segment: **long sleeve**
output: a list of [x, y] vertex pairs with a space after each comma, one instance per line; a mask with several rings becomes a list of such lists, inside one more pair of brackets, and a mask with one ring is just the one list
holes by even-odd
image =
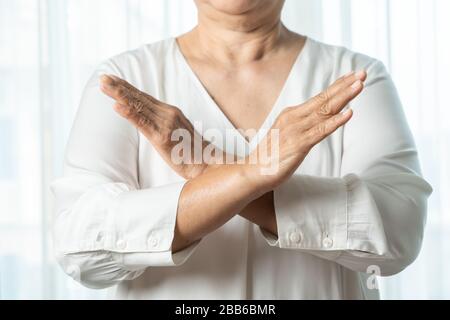
[[185, 181], [175, 181], [170, 184], [148, 189], [140, 189], [138, 174], [138, 158], [139, 136], [137, 130], [125, 120], [116, 115], [112, 108], [113, 101], [101, 93], [98, 82], [99, 75], [107, 73], [123, 76], [113, 62], [107, 62], [100, 67], [90, 80], [85, 90], [67, 148], [65, 161], [64, 176], [52, 183], [52, 189], [56, 199], [56, 215], [54, 225], [54, 245], [57, 259], [65, 272], [84, 285], [93, 288], [102, 288], [114, 285], [123, 280], [131, 280], [141, 275], [147, 267], [180, 265], [186, 260], [195, 248], [196, 244], [174, 255], [171, 249], [176, 219], [178, 200]]
[[345, 267], [358, 272], [367, 272], [369, 267], [375, 266], [383, 276], [397, 274], [415, 260], [420, 250], [426, 217], [426, 207], [427, 199], [431, 192], [431, 187], [421, 176], [416, 147], [409, 129], [394, 85], [384, 66], [375, 60], [368, 68], [368, 78], [364, 92], [351, 104], [355, 116], [343, 129], [342, 159], [339, 177], [333, 178], [311, 176], [296, 174], [286, 183], [275, 191], [275, 209], [278, 228], [278, 240], [263, 231], [264, 236], [270, 245], [307, 252], [325, 259], [333, 261]]

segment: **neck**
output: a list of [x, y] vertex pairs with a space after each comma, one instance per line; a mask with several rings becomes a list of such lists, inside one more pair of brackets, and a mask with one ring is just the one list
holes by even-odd
[[269, 8], [267, 15], [264, 10], [257, 9], [238, 15], [232, 15], [204, 10], [199, 11], [199, 21], [198, 25], [192, 32], [192, 36], [198, 48], [207, 56], [223, 64], [232, 64], [236, 65], [264, 59], [278, 48], [288, 36], [290, 32], [282, 25], [280, 17], [282, 10], [274, 10], [274, 8]]

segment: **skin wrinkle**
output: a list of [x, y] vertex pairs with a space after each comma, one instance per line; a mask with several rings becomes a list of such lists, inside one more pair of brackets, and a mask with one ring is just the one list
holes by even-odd
[[321, 101], [322, 105], [318, 110], [319, 114], [323, 116], [327, 116], [331, 115], [332, 111], [329, 104], [330, 96], [329, 90], [328, 88], [318, 96], [320, 101]]
[[332, 114], [332, 111], [329, 104], [327, 103], [329, 102], [325, 102], [319, 110], [319, 113], [324, 116], [328, 116]]
[[[128, 83], [122, 80], [121, 79], [118, 83], [114, 82], [114, 85], [120, 88], [118, 94], [123, 102], [125, 107], [129, 107], [132, 115], [138, 117], [137, 122], [139, 128], [143, 128], [152, 125], [156, 131], [160, 130], [161, 128], [157, 123], [166, 119], [162, 114], [165, 110], [164, 109], [158, 113], [157, 108], [158, 104], [154, 103], [153, 100], [148, 98], [149, 96], [140, 91], [133, 87]], [[152, 116], [156, 117], [156, 119], [152, 119]]]
[[[219, 9], [222, 5], [208, 0], [196, 0], [199, 13], [199, 23], [197, 27], [200, 36], [198, 40], [203, 52], [212, 60], [218, 60], [224, 63], [232, 62], [238, 64], [249, 59], [256, 59], [268, 58], [270, 51], [278, 49], [278, 46], [273, 43], [273, 39], [281, 40], [282, 36], [279, 32], [280, 22], [280, 17], [284, 1], [263, 1], [255, 2], [243, 10], [239, 10], [239, 14], [230, 14], [225, 8]], [[254, 41], [260, 44], [255, 51], [252, 47], [247, 51], [247, 47], [243, 48], [242, 44], [248, 41]], [[236, 35], [244, 35], [240, 41], [236, 41]], [[235, 49], [239, 51], [239, 55], [234, 53]], [[227, 45], [222, 47], [223, 42]], [[218, 45], [222, 48], [217, 50]]]

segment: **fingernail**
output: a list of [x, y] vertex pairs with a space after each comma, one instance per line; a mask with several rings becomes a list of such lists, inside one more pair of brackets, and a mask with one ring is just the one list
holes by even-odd
[[348, 108], [350, 109], [348, 109], [344, 111], [340, 114], [341, 118], [343, 118], [344, 119], [349, 117], [352, 112], [352, 109]]
[[358, 80], [354, 82], [351, 86], [352, 89], [356, 90], [360, 88], [362, 84], [361, 80]]
[[366, 74], [365, 70], [360, 70], [362, 71], [357, 71], [359, 72], [355, 73], [355, 77], [358, 79], [362, 79], [361, 80], [366, 76]]
[[102, 86], [107, 87], [111, 87], [113, 85], [114, 81], [110, 76], [105, 74], [100, 77], [100, 82]]

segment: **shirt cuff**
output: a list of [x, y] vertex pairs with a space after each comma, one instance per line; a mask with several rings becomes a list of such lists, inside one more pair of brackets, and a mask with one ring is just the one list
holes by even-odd
[[186, 248], [173, 254], [171, 250], [159, 252], [139, 253], [113, 253], [112, 256], [115, 261], [124, 268], [130, 271], [141, 270], [141, 269], [149, 266], [156, 267], [179, 266], [183, 265], [189, 258], [193, 254], [200, 242], [200, 239]]
[[[185, 183], [184, 181], [166, 186], [124, 194], [119, 198], [116, 205], [114, 217], [116, 217], [117, 234], [122, 236], [115, 242], [113, 258], [125, 267], [140, 268], [147, 266], [157, 267], [160, 266], [180, 266], [190, 257], [197, 247], [200, 241], [195, 242], [183, 250], [173, 253], [171, 248], [174, 237], [174, 233], [178, 208], [178, 200]], [[149, 227], [149, 217], [150, 215], [153, 228]], [[128, 212], [133, 212], [133, 217], [131, 220]], [[153, 204], [150, 209], [149, 203]]]
[[193, 244], [187, 248], [174, 254], [171, 247], [173, 242], [178, 206], [178, 201], [185, 182], [180, 182], [172, 184], [141, 190], [130, 190], [126, 184], [110, 184], [102, 186], [100, 192], [103, 201], [99, 201], [99, 197], [91, 197], [98, 203], [109, 203], [104, 207], [99, 206], [95, 209], [95, 202], [88, 206], [97, 214], [85, 218], [88, 222], [84, 227], [80, 226], [83, 234], [79, 243], [71, 243], [69, 250], [65, 250], [65, 254], [96, 251], [106, 251], [111, 253], [114, 260], [129, 270], [151, 266], [176, 266], [185, 262], [196, 248], [199, 242]]
[[262, 235], [270, 246], [276, 246], [281, 248], [305, 250], [322, 255], [328, 259], [336, 259], [344, 250], [356, 250], [374, 253], [384, 252], [385, 241], [383, 227], [376, 206], [368, 190], [357, 176], [351, 175], [341, 178], [329, 178], [295, 175], [291, 179], [274, 191], [274, 204], [277, 223], [278, 238], [265, 231], [260, 229]]

